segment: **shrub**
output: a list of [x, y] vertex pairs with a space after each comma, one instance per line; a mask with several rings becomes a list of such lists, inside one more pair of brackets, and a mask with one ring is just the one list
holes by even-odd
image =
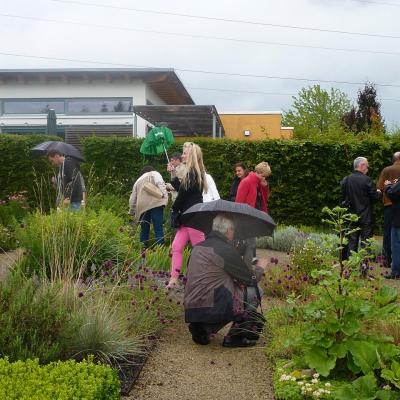
[[128, 216], [127, 212], [129, 207], [128, 208], [128, 204], [129, 196], [124, 198], [123, 196], [114, 194], [101, 194], [99, 193], [92, 196], [89, 195], [87, 199], [87, 208], [96, 212], [97, 213], [103, 210], [108, 211], [121, 218], [125, 221], [128, 221]]
[[16, 248], [17, 244], [14, 233], [9, 227], [4, 226], [0, 223], [0, 252], [3, 251], [8, 251]]
[[37, 360], [18, 361], [14, 363], [10, 363], [7, 359], [0, 359], [0, 398], [11, 400], [25, 400], [38, 399], [43, 400], [66, 399], [109, 400], [118, 400], [120, 397], [120, 388], [117, 373], [107, 366], [101, 365], [97, 365], [90, 361], [84, 361], [78, 364], [74, 361], [60, 362], [52, 363], [44, 366], [40, 366]]
[[38, 358], [42, 364], [61, 358], [66, 350], [66, 338], [73, 334], [74, 326], [69, 324], [70, 318], [69, 310], [59, 296], [59, 288], [55, 286], [44, 285], [43, 283], [25, 279], [20, 273], [9, 274], [6, 281], [0, 283], [0, 355], [9, 357], [12, 361], [20, 359]]
[[316, 244], [313, 240], [309, 239], [303, 244], [299, 246], [295, 246], [290, 258], [293, 272], [295, 276], [303, 277], [305, 276], [311, 278], [311, 272], [315, 269], [319, 270], [325, 267], [329, 262], [329, 258], [324, 252], [322, 247]]
[[276, 229], [272, 237], [263, 237], [257, 239], [257, 247], [263, 248], [267, 248], [278, 251], [286, 252], [290, 252], [293, 247], [301, 245], [306, 240], [307, 236], [305, 233], [301, 232], [298, 228], [291, 226], [283, 226]]
[[48, 215], [44, 215], [38, 212], [29, 216], [22, 227], [17, 229], [17, 237], [21, 244], [26, 250], [22, 268], [28, 275], [44, 273], [52, 279], [66, 277], [70, 278], [89, 274], [89, 270], [95, 270], [106, 261], [110, 260], [116, 264], [127, 259], [133, 254], [136, 243], [130, 239], [128, 230], [124, 228], [122, 219], [107, 211], [101, 210], [97, 213], [93, 211], [83, 212], [71, 212], [67, 209], [60, 212], [53, 212]]

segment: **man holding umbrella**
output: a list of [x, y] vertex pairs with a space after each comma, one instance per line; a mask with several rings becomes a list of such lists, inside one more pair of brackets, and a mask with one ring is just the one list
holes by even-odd
[[264, 317], [256, 311], [261, 299], [257, 284], [263, 275], [265, 266], [248, 267], [244, 262], [232, 243], [235, 235], [235, 226], [232, 218], [224, 213], [218, 213], [212, 222], [212, 230], [207, 236], [206, 240], [194, 246], [189, 260], [184, 300], [185, 310], [185, 320], [188, 324], [194, 342], [201, 345], [210, 344], [210, 335], [217, 332], [228, 323], [232, 322], [230, 330], [224, 338], [222, 345], [226, 347], [246, 347], [255, 345], [264, 324]]
[[50, 149], [47, 153], [48, 160], [51, 164], [59, 169], [57, 177], [55, 181], [57, 193], [56, 203], [57, 207], [69, 207], [75, 211], [80, 209], [83, 198], [83, 190], [80, 169], [78, 160], [71, 157], [66, 156], [57, 149]]

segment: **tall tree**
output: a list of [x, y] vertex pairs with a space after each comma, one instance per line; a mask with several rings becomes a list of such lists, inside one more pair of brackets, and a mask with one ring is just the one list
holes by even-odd
[[343, 119], [344, 124], [346, 125], [348, 129], [356, 133], [365, 132], [376, 134], [380, 134], [385, 132], [385, 126], [380, 109], [381, 105], [377, 98], [377, 93], [373, 84], [367, 82], [362, 90], [358, 90], [357, 108], [353, 107], [350, 111], [344, 114]]
[[351, 110], [351, 103], [347, 95], [343, 92], [337, 89], [332, 88], [328, 91], [321, 88], [319, 84], [310, 87], [301, 89], [297, 96], [292, 97], [294, 101], [292, 108], [288, 111], [284, 113], [283, 122], [286, 126], [292, 126], [294, 129], [294, 136], [297, 138], [305, 138], [327, 134], [331, 129], [340, 129], [342, 116]]

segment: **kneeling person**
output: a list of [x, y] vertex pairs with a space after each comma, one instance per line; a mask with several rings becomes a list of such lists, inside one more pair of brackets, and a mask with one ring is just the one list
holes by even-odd
[[188, 324], [194, 343], [206, 345], [210, 342], [210, 335], [217, 332], [228, 323], [233, 322], [230, 330], [224, 339], [223, 346], [230, 347], [243, 347], [255, 345], [264, 322], [263, 316], [255, 311], [260, 303], [260, 297], [257, 282], [263, 276], [263, 270], [260, 266], [250, 270], [232, 244], [234, 236], [234, 225], [232, 221], [223, 215], [217, 215], [214, 219], [212, 232], [207, 236], [206, 240], [196, 245], [193, 249], [189, 260], [184, 300], [185, 308], [185, 320]]

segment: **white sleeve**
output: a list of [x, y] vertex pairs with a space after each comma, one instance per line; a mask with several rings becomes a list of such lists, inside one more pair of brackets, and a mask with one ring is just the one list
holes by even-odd
[[207, 178], [208, 192], [211, 197], [212, 200], [216, 200], [220, 199], [220, 196], [215, 183], [211, 175], [207, 174]]

